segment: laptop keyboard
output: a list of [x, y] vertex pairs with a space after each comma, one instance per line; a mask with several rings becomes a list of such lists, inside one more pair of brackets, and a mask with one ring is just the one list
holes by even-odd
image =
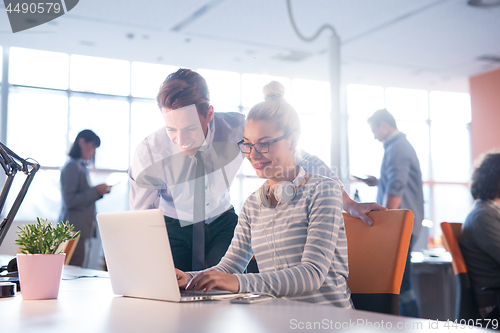
[[214, 290], [211, 290], [207, 293], [203, 292], [205, 291], [187, 290], [181, 290], [181, 296], [191, 296], [210, 295], [216, 295], [227, 294], [231, 294], [231, 292]]

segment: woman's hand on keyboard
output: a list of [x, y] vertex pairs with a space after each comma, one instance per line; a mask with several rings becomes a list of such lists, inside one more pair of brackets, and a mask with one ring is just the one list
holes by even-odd
[[208, 270], [202, 272], [198, 274], [190, 281], [186, 287], [186, 290], [193, 289], [198, 291], [203, 290], [207, 292], [213, 289], [216, 290], [222, 290], [229, 291], [235, 293], [239, 292], [239, 280], [235, 275], [213, 270]]

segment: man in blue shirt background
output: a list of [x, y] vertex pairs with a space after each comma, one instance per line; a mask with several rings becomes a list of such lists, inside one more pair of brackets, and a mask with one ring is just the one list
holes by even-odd
[[423, 218], [424, 206], [421, 170], [415, 150], [407, 139], [405, 134], [398, 130], [394, 117], [385, 108], [377, 111], [367, 120], [376, 139], [383, 143], [385, 152], [383, 157], [379, 179], [372, 176], [363, 181], [370, 186], [378, 186], [377, 197], [377, 203], [389, 209], [410, 209], [414, 214], [414, 221], [412, 235], [400, 293], [400, 314], [405, 316], [418, 317], [419, 313], [416, 297], [411, 287], [410, 279], [411, 261], [411, 251], [420, 231]]

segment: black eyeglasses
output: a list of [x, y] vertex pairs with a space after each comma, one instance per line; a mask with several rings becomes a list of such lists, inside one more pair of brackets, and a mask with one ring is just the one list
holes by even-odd
[[273, 144], [288, 137], [291, 134], [286, 134], [286, 135], [279, 137], [268, 142], [260, 142], [255, 144], [245, 143], [242, 139], [239, 143], [238, 141], [238, 145], [241, 151], [242, 152], [246, 154], [250, 154], [253, 148], [260, 154], [269, 152], [269, 146]]

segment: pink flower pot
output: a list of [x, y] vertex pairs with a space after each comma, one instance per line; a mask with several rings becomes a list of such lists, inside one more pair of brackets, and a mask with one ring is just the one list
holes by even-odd
[[50, 299], [54, 299], [58, 297], [59, 287], [66, 254], [62, 253], [60, 254], [17, 254], [17, 261], [21, 290], [21, 294], [24, 300]]

